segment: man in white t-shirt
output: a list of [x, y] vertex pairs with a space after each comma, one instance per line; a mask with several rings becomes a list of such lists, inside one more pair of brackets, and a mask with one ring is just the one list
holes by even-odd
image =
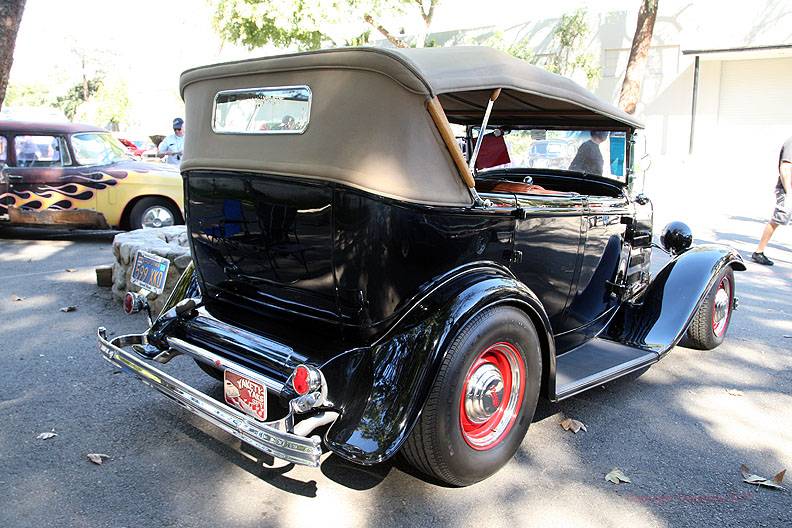
[[159, 157], [164, 157], [166, 163], [179, 165], [183, 154], [184, 138], [184, 120], [178, 117], [173, 120], [173, 126], [174, 134], [167, 136], [160, 144], [158, 150]]

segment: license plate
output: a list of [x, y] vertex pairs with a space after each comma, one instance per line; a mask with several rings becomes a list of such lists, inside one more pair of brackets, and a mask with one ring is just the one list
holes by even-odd
[[136, 255], [131, 276], [131, 283], [141, 288], [159, 295], [164, 291], [168, 271], [170, 263], [167, 259], [142, 251], [138, 251]]
[[230, 405], [262, 421], [266, 420], [267, 414], [267, 391], [264, 385], [254, 380], [226, 369], [224, 372], [224, 391], [225, 401]]

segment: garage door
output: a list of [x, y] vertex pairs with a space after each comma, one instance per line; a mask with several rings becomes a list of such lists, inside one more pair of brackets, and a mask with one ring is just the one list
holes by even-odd
[[773, 158], [777, 159], [778, 152], [783, 141], [792, 135], [792, 58], [722, 61], [721, 84], [718, 115], [719, 133], [722, 147], [737, 149], [728, 151], [741, 154], [738, 162], [758, 162], [765, 167], [772, 167]]

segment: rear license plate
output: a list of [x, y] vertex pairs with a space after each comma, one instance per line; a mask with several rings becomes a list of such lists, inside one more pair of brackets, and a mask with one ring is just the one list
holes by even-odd
[[267, 414], [267, 392], [266, 387], [262, 384], [249, 378], [231, 371], [225, 369], [224, 374], [224, 391], [225, 401], [230, 405], [262, 421], [266, 420]]
[[131, 276], [131, 283], [141, 288], [159, 295], [163, 292], [170, 263], [167, 259], [142, 251], [138, 251], [136, 255]]

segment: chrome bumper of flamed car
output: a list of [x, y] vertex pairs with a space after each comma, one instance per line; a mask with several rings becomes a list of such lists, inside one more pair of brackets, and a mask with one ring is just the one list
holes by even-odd
[[[286, 432], [286, 419], [270, 422], [260, 422], [218, 401], [151, 365], [149, 361], [122, 349], [129, 346], [145, 344], [146, 336], [138, 334], [118, 336], [108, 341], [104, 328], [99, 328], [98, 333], [99, 349], [106, 360], [115, 366], [138, 377], [143, 382], [171, 398], [188, 410], [263, 452], [286, 461], [318, 468], [322, 452], [320, 437], [315, 435], [309, 437]], [[295, 430], [299, 429], [301, 424], [296, 424]], [[226, 365], [233, 369], [234, 365]], [[311, 417], [304, 421], [309, 422]]]

